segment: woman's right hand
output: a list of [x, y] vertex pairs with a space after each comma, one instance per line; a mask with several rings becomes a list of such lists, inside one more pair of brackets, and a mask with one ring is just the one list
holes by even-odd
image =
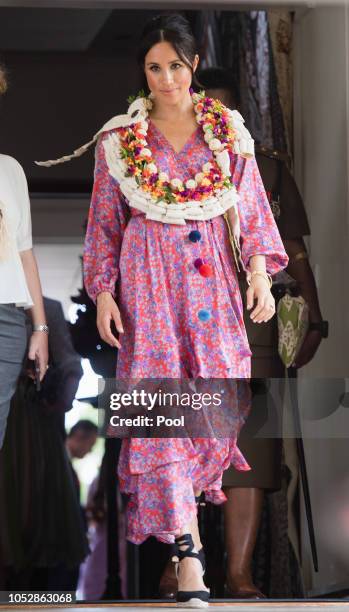
[[112, 334], [111, 327], [111, 322], [114, 321], [116, 328], [119, 333], [124, 333], [119, 310], [117, 305], [111, 294], [108, 292], [101, 292], [97, 297], [96, 303], [97, 307], [97, 327], [101, 338], [112, 347], [121, 348], [121, 345], [117, 338]]

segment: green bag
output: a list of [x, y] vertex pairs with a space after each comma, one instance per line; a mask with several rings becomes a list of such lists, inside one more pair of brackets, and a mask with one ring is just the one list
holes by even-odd
[[286, 292], [285, 294], [279, 301], [277, 307], [278, 333], [279, 338], [278, 343], [278, 351], [281, 359], [288, 369], [293, 364], [302, 345], [308, 330], [309, 324], [309, 309], [308, 305], [302, 296], [295, 297]]

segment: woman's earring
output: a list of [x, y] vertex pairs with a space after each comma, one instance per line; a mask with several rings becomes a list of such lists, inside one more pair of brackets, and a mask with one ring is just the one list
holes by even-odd
[[152, 109], [153, 108], [154, 94], [151, 92], [150, 92], [146, 99], [146, 107], [148, 111]]

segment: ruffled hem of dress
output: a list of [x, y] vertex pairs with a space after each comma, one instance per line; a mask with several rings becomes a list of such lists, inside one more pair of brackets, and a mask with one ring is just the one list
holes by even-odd
[[195, 455], [181, 458], [181, 460], [160, 463], [155, 467], [137, 474], [131, 474], [125, 461], [126, 454], [119, 465], [119, 473], [122, 491], [130, 495], [127, 511], [128, 517], [128, 528], [127, 539], [136, 544], [140, 544], [152, 535], [164, 543], [173, 543], [174, 539], [193, 518], [197, 512], [195, 496], [203, 493], [206, 501], [218, 505], [226, 502], [226, 497], [222, 489], [222, 474], [232, 464], [240, 471], [246, 471], [251, 469], [241, 452], [236, 445], [236, 441], [227, 439], [215, 440], [195, 439], [193, 443]]
[[[130, 525], [127, 535], [127, 540], [135, 544], [139, 545], [146, 541], [150, 537], [154, 537], [163, 543], [170, 544], [174, 543], [175, 539], [183, 530], [184, 525], [190, 524], [192, 520], [197, 514], [196, 502], [192, 512], [187, 512], [187, 517], [178, 522], [176, 526], [172, 526], [172, 530], [163, 531], [152, 529], [144, 531], [134, 525], [134, 521], [130, 520], [130, 515], [128, 521]], [[215, 505], [221, 505], [227, 501], [227, 497], [226, 496], [221, 488], [210, 488], [203, 491], [203, 499], [204, 503], [211, 503]], [[129, 501], [129, 505], [136, 505], [132, 494]], [[130, 507], [127, 511], [130, 512]], [[251, 469], [249, 466], [247, 470]]]

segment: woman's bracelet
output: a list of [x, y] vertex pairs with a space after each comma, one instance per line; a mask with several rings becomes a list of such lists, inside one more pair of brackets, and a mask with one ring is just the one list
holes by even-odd
[[255, 270], [251, 272], [247, 272], [247, 283], [250, 287], [251, 281], [254, 275], [259, 275], [263, 277], [268, 283], [269, 285], [269, 290], [272, 286], [273, 282], [271, 277], [267, 272], [260, 270]]
[[43, 332], [47, 334], [49, 333], [49, 328], [47, 324], [39, 324], [37, 325], [33, 325], [33, 331], [36, 332]]

